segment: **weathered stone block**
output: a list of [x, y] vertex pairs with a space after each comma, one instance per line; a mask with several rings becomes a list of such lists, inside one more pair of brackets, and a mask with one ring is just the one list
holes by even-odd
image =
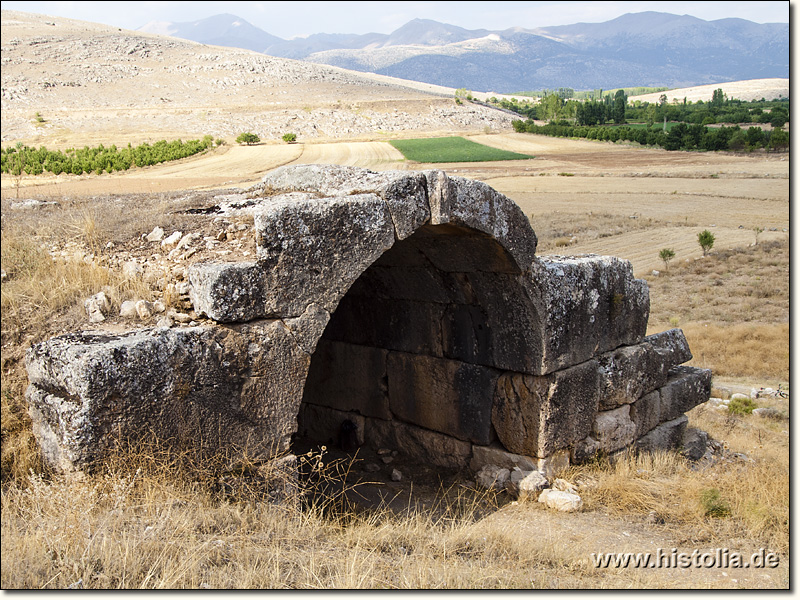
[[323, 338], [319, 343], [310, 367], [303, 396], [304, 402], [334, 408], [343, 411], [355, 411], [362, 415], [386, 419], [391, 418], [388, 399], [386, 363], [388, 352], [379, 348], [367, 347], [327, 340]]
[[449, 468], [461, 468], [469, 462], [472, 445], [468, 442], [463, 441], [450, 436], [413, 425], [396, 421], [386, 421], [370, 418], [366, 420], [366, 442], [376, 448], [385, 447], [396, 448], [414, 460]]
[[204, 314], [219, 322], [242, 322], [266, 316], [268, 300], [268, 291], [265, 279], [265, 266], [256, 261], [235, 263], [197, 263], [187, 268], [187, 276], [191, 285], [189, 292], [191, 302], [197, 314]]
[[362, 194], [341, 198], [307, 198], [302, 202], [289, 199], [279, 199], [264, 203], [254, 218], [259, 261], [252, 263], [213, 264], [198, 263], [191, 266], [188, 273], [192, 286], [190, 294], [196, 309], [219, 321], [244, 321], [264, 317], [295, 317], [301, 315], [312, 302], [331, 314], [352, 284], [368, 266], [393, 245], [395, 238], [391, 216], [384, 201], [374, 194]]
[[600, 412], [596, 415], [593, 426], [593, 436], [599, 444], [600, 449], [608, 453], [613, 452], [631, 444], [635, 440], [636, 426], [630, 417], [630, 405], [624, 405], [616, 409]]
[[518, 277], [501, 273], [490, 273], [476, 272], [467, 275], [468, 288], [472, 295], [470, 299], [472, 303], [482, 308], [486, 316], [485, 326], [489, 331], [485, 333], [479, 329], [479, 333], [490, 336], [491, 342], [485, 350], [491, 353], [490, 362], [482, 363], [505, 370], [525, 373], [536, 374], [541, 362], [541, 317], [531, 304]]
[[312, 303], [307, 307], [305, 312], [299, 317], [288, 319], [284, 321], [301, 348], [310, 355], [315, 351], [317, 344], [323, 333], [330, 319], [330, 315], [327, 311]]
[[332, 317], [325, 334], [329, 339], [367, 346], [378, 347], [396, 351], [437, 356], [443, 356], [441, 327], [446, 305], [391, 299], [383, 299], [347, 294]]
[[633, 447], [639, 451], [648, 452], [676, 449], [681, 445], [688, 421], [687, 417], [684, 415], [673, 420], [663, 423], [635, 442]]
[[492, 422], [503, 445], [511, 451], [519, 454], [543, 458], [584, 438], [590, 433], [598, 401], [598, 373], [596, 361], [588, 361], [583, 364], [542, 377], [537, 377], [515, 373], [505, 373], [499, 378], [492, 413]]
[[383, 199], [389, 210], [396, 229], [397, 239], [404, 239], [422, 225], [430, 220], [430, 208], [428, 202], [428, 181], [423, 172], [396, 171], [374, 172], [363, 168], [335, 165], [297, 165], [277, 168], [263, 178], [261, 188], [273, 194], [300, 191], [329, 197], [340, 196], [350, 196], [371, 191]]
[[538, 257], [532, 263], [530, 273], [525, 282], [531, 299], [542, 321], [538, 330], [541, 336], [542, 360], [538, 374], [544, 374], [581, 363], [601, 353], [626, 345], [638, 344], [644, 338], [649, 314], [649, 294], [646, 281], [634, 279], [630, 263], [616, 258], [588, 255], [580, 257]]
[[711, 387], [711, 370], [701, 369], [685, 366], [680, 366], [671, 370], [668, 381], [660, 390], [660, 421], [670, 421], [709, 399]]
[[575, 443], [571, 450], [570, 456], [572, 464], [580, 464], [592, 460], [600, 450], [600, 443], [589, 435], [588, 437]]
[[509, 452], [504, 449], [493, 446], [472, 445], [472, 458], [470, 461], [470, 470], [476, 472], [486, 465], [495, 465], [512, 470], [517, 467], [523, 471], [532, 471], [536, 470], [536, 459], [529, 457], [516, 454]]
[[146, 439], [197, 445], [202, 451], [213, 452], [223, 447], [248, 449], [254, 456], [286, 451], [295, 422], [309, 361], [283, 323], [275, 320], [247, 326], [247, 331], [221, 327], [145, 329], [119, 335], [95, 332], [61, 336], [31, 347], [26, 356], [30, 385], [27, 394], [31, 415], [46, 458], [52, 464], [62, 469], [83, 468], [102, 459], [121, 438], [134, 442]]
[[525, 214], [515, 203], [483, 182], [451, 176], [451, 180], [455, 185], [455, 197], [450, 206], [450, 223], [465, 226], [487, 234], [499, 242], [514, 258], [520, 271], [527, 269], [534, 257], [537, 244], [537, 238]]
[[545, 458], [541, 458], [537, 460], [537, 470], [547, 477], [552, 478], [560, 474], [570, 466], [570, 453], [568, 449], [562, 449], [554, 452], [549, 456]]
[[631, 419], [636, 425], [636, 430], [635, 437], [638, 439], [654, 428], [662, 422], [661, 418], [660, 401], [661, 393], [657, 390], [645, 395], [630, 405], [630, 415]]
[[492, 401], [499, 372], [481, 366], [443, 359], [395, 352], [389, 354], [387, 365], [390, 409], [395, 416], [401, 420], [450, 435], [459, 439], [485, 445], [491, 443], [491, 419]]

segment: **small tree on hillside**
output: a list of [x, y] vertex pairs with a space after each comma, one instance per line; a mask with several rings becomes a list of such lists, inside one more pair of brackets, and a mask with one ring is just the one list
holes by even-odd
[[660, 259], [664, 262], [666, 271], [669, 271], [669, 262], [675, 258], [675, 252], [670, 248], [663, 248], [659, 253]]
[[240, 134], [236, 139], [236, 142], [240, 144], [252, 145], [260, 142], [260, 138], [255, 134], [248, 132]]
[[282, 140], [287, 143], [292, 143], [296, 142], [297, 136], [296, 134], [292, 133], [287, 133], [282, 136]]
[[715, 241], [715, 236], [708, 230], [704, 230], [698, 234], [698, 242], [701, 247], [704, 256], [706, 256], [713, 246]]

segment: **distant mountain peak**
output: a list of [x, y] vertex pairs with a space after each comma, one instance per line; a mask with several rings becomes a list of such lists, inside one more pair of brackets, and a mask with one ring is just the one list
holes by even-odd
[[265, 32], [237, 16], [227, 13], [187, 23], [151, 22], [139, 31], [170, 35], [202, 43], [245, 48], [280, 57], [302, 60], [458, 88], [463, 87], [477, 91], [492, 89], [499, 93], [562, 87], [585, 89], [643, 86], [681, 87], [736, 80], [789, 77], [789, 24], [759, 24], [741, 19], [704, 20], [691, 16], [652, 11], [625, 14], [604, 23], [585, 23], [528, 29], [516, 26], [501, 31], [471, 30], [429, 19], [414, 18], [389, 34], [315, 34], [287, 41]]

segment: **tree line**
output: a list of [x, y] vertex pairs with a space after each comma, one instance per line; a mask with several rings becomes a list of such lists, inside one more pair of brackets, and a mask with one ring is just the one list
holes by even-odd
[[651, 103], [639, 101], [629, 104], [625, 90], [621, 89], [612, 94], [603, 94], [601, 90], [584, 101], [570, 99], [560, 90], [546, 93], [537, 104], [526, 100], [490, 98], [489, 102], [533, 120], [556, 121], [564, 120], [571, 121], [576, 125], [600, 125], [613, 122], [619, 124], [634, 121], [651, 125], [658, 122], [677, 121], [693, 124], [706, 125], [722, 123], [768, 123], [775, 127], [783, 127], [789, 120], [789, 98], [770, 101], [763, 100], [745, 101], [727, 98], [721, 88], [714, 91], [711, 100], [707, 102], [675, 101], [669, 102], [666, 95], [662, 94], [658, 102]]
[[582, 138], [606, 141], [630, 141], [649, 146], [658, 146], [668, 150], [692, 150], [715, 151], [719, 150], [750, 151], [763, 148], [769, 151], [786, 150], [789, 146], [789, 134], [781, 129], [765, 130], [759, 127], [751, 127], [745, 130], [738, 126], [728, 127], [707, 127], [703, 125], [682, 123], [674, 124], [666, 133], [660, 123], [650, 127], [610, 126], [577, 126], [564, 120], [543, 125], [537, 125], [530, 119], [526, 121], [516, 120], [512, 122], [515, 131], [559, 137]]
[[185, 142], [178, 140], [171, 141], [161, 140], [151, 145], [146, 143], [134, 147], [129, 143], [127, 147], [119, 149], [114, 145], [107, 147], [100, 145], [94, 148], [86, 147], [79, 149], [70, 148], [64, 151], [54, 151], [41, 147], [37, 149], [20, 143], [0, 150], [0, 171], [17, 176], [22, 174], [39, 175], [46, 171], [57, 175], [64, 173], [79, 175], [86, 173], [102, 174], [104, 172], [123, 171], [135, 166], [143, 167], [188, 157], [210, 148], [213, 144], [213, 136], [207, 135], [201, 140], [192, 140]]

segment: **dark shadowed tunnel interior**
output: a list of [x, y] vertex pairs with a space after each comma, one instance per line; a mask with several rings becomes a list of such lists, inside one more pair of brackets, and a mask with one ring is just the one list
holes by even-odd
[[397, 243], [361, 275], [340, 302], [314, 352], [299, 417], [298, 438], [351, 449], [354, 445], [394, 449], [414, 459], [459, 469], [468, 463], [472, 444], [487, 445], [497, 441], [490, 417], [497, 379], [504, 371], [529, 372], [539, 350], [532, 348], [523, 330], [537, 328], [538, 320], [520, 282], [520, 270], [509, 254], [493, 238], [471, 229], [449, 225], [426, 225], [407, 239]]

